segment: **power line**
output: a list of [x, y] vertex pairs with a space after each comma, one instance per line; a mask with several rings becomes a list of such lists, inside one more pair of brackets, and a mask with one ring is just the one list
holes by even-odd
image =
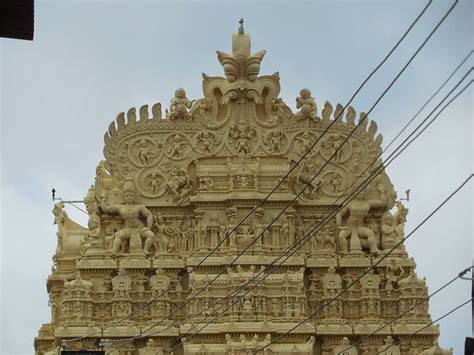
[[455, 69], [448, 77], [443, 83], [432, 95], [410, 120], [408, 121], [402, 129], [395, 137], [387, 146], [384, 150], [388, 150], [388, 149], [393, 143], [408, 127], [424, 109], [431, 101], [444, 87], [449, 81], [456, 73], [469, 58], [474, 52], [474, 50], [471, 50]]
[[[256, 237], [252, 243], [251, 243], [229, 264], [209, 282], [204, 286], [192, 297], [188, 299], [167, 316], [156, 323], [145, 331], [139, 332], [141, 333], [134, 338], [136, 339], [149, 330], [168, 318], [186, 305], [195, 298], [217, 279], [247, 250], [264, 234], [265, 230], [269, 228], [283, 213], [288, 208], [289, 204], [264, 230], [260, 235]], [[380, 101], [401, 75], [411, 62], [421, 50], [454, 8], [457, 3], [457, 0], [450, 9], [440, 21], [406, 64], [382, 94], [371, 108], [368, 113], [370, 113]], [[367, 117], [366, 114], [363, 119], [359, 123], [334, 153], [330, 159], [336, 155], [349, 138]], [[329, 159], [326, 163], [306, 185], [306, 188], [329, 162]], [[301, 192], [293, 199], [296, 200], [303, 191], [299, 191]]]
[[345, 293], [363, 277], [371, 270], [372, 270], [378, 265], [404, 242], [410, 237], [427, 221], [436, 213], [460, 190], [469, 182], [473, 175], [470, 175], [467, 179], [463, 181], [459, 187], [457, 188], [423, 220], [405, 237], [395, 245], [395, 246], [370, 268], [369, 268], [342, 290], [342, 291], [325, 303], [315, 311], [313, 312], [307, 317], [289, 330], [279, 336], [275, 339], [273, 339], [265, 346], [257, 350], [257, 352], [261, 351], [273, 343], [274, 343], [283, 337], [287, 335], [300, 326], [305, 323], [335, 300], [341, 297]]
[[[432, 297], [450, 285], [455, 281], [460, 278], [462, 273], [469, 271], [473, 267], [468, 267], [449, 281], [433, 292], [425, 298], [420, 301], [416, 303], [400, 314], [371, 333], [361, 338], [357, 342], [335, 354], [336, 355], [342, 354], [346, 351], [362, 343], [362, 342], [394, 322], [402, 317], [406, 314], [425, 302], [429, 301], [431, 297]], [[387, 347], [384, 351], [388, 349]]]
[[[258, 279], [257, 283], [253, 284], [251, 288], [242, 295], [234, 303], [230, 305], [216, 316], [210, 321], [205, 324], [200, 330], [192, 334], [191, 337], [193, 336], [206, 327], [211, 322], [216, 319], [220, 316], [235, 303], [239, 302], [243, 297], [265, 279], [278, 267], [280, 266], [300, 248], [304, 244], [317, 232], [322, 228], [321, 224], [323, 224], [331, 218], [342, 208], [350, 202], [354, 196], [352, 196], [353, 192], [343, 203], [343, 205], [329, 215], [299, 241], [300, 245], [296, 246], [297, 243], [287, 249], [287, 251], [292, 251], [284, 260], [266, 274], [263, 278], [259, 278], [260, 275], [263, 274], [263, 270], [258, 274], [235, 290], [230, 293], [230, 295], [223, 299], [220, 299], [211, 306], [214, 306], [233, 294], [235, 294], [257, 279]], [[378, 172], [376, 171], [364, 181], [361, 185], [365, 184], [364, 188], [383, 170], [395, 159], [393, 158], [384, 168], [379, 170]], [[269, 266], [272, 266], [277, 261], [284, 255], [286, 251], [275, 259]], [[440, 113], [444, 111], [444, 110], [449, 104], [443, 107], [442, 111], [440, 111], [436, 117], [438, 117]], [[465, 90], [467, 86], [460, 92], [455, 96], [458, 97], [461, 92]], [[360, 190], [360, 185], [355, 191]], [[457, 85], [456, 87], [462, 82], [463, 78]], [[408, 144], [410, 144], [415, 140], [411, 140]], [[434, 112], [433, 110], [428, 117]], [[264, 270], [268, 272], [268, 269]], [[203, 311], [199, 312], [203, 314]], [[407, 146], [402, 149], [404, 150]], [[445, 97], [443, 101], [447, 98]], [[198, 313], [196, 316], [200, 314]], [[466, 75], [470, 72], [469, 71]], [[397, 156], [401, 153], [400, 152]], [[222, 306], [218, 307], [221, 308]], [[370, 181], [367, 180], [370, 179]]]
[[[301, 247], [306, 241], [305, 239], [308, 237], [312, 237], [314, 233], [319, 231], [325, 223], [327, 221], [336, 213], [339, 211], [335, 210], [329, 215], [324, 218], [316, 227], [311, 230], [311, 232], [307, 233], [310, 228], [314, 226], [314, 224], [307, 229], [304, 236], [300, 240], [301, 245], [296, 247], [297, 241], [287, 248], [287, 251], [291, 251], [295, 247], [295, 251]], [[463, 81], [471, 71], [471, 68], [464, 76], [456, 85], [441, 101], [420, 124], [416, 128], [405, 140], [386, 160], [392, 157], [395, 152], [406, 142], [437, 109]], [[232, 292], [229, 296], [236, 293], [255, 280], [264, 272], [262, 270], [261, 272]], [[344, 196], [347, 191], [349, 191], [356, 181], [354, 181], [341, 195], [334, 203], [335, 204]], [[379, 154], [365, 170], [361, 173], [362, 177], [370, 167], [377, 161], [381, 154]], [[286, 251], [284, 251], [281, 255], [274, 260], [270, 264], [265, 271], [269, 271], [268, 270], [268, 267], [272, 266], [283, 256], [284, 256]], [[342, 202], [343, 206], [339, 207], [339, 210], [349, 202], [350, 202], [353, 192]], [[376, 171], [364, 181], [361, 185], [366, 183], [369, 178], [372, 181], [374, 177], [383, 170], [381, 170], [378, 172]], [[211, 306], [215, 306], [218, 302], [219, 303], [223, 301], [228, 297], [220, 299], [215, 303]], [[447, 105], [437, 114], [436, 118], [442, 113], [447, 106]], [[286, 261], [291, 255], [291, 253], [279, 266]], [[269, 272], [265, 278], [275, 270], [275, 268]], [[252, 286], [252, 288], [256, 287], [258, 283]], [[359, 186], [355, 191], [361, 188]], [[457, 97], [462, 91], [455, 96]], [[250, 291], [249, 289], [244, 295]], [[264, 280], [260, 280], [259, 283], [262, 281]], [[465, 87], [463, 90], [467, 89]]]
[[[314, 148], [322, 138], [343, 114], [346, 109], [369, 80], [380, 68], [388, 59], [405, 38], [414, 26], [423, 15], [432, 3], [432, 0], [429, 0], [427, 4], [396, 44], [379, 64], [369, 75], [359, 87], [348, 102], [337, 116], [296, 163], [288, 172], [275, 186], [266, 197], [263, 198], [235, 227], [225, 235], [223, 239], [195, 266], [191, 268], [182, 276], [174, 282], [169, 285], [167, 289], [164, 290], [142, 306], [136, 309], [126, 316], [105, 327], [107, 329], [121, 323], [136, 313], [152, 304], [156, 300], [166, 292], [174, 287], [189, 275], [206, 260], [219, 249], [222, 244], [259, 208], [266, 202], [269, 198], [291, 174]], [[363, 124], [371, 111], [363, 117], [355, 128], [328, 160], [324, 166], [315, 175], [283, 210], [279, 215], [272, 220], [255, 240], [243, 250], [224, 270], [224, 272], [247, 250], [260, 238], [291, 205], [314, 180], [329, 162], [338, 152], [356, 129]], [[378, 99], [372, 110], [398, 79], [418, 53], [424, 46], [434, 32], [433, 31], [415, 53], [402, 70]], [[88, 335], [72, 339], [66, 340], [70, 342], [81, 340], [93, 335], [99, 334], [99, 332], [95, 332]], [[208, 284], [201, 291], [207, 287], [215, 281], [215, 279]]]
[[403, 342], [411, 338], [418, 333], [445, 318], [457, 310], [461, 308], [472, 301], [472, 298], [471, 298], [451, 310], [442, 316], [429, 323], [428, 325], [424, 326], [413, 333], [397, 341], [381, 350], [376, 353], [380, 354], [384, 352], [394, 345], [398, 345]]
[[[317, 226], [310, 233], [305, 235], [298, 243], [294, 243], [294, 245], [289, 247], [287, 250], [291, 251], [294, 247], [292, 254], [288, 255], [286, 259], [281, 262], [280, 265], [283, 263], [298, 249], [311, 237], [317, 227], [333, 216], [329, 216]], [[418, 129], [436, 110], [446, 99], [462, 82], [465, 79], [472, 69], [465, 74], [465, 75], [457, 84], [442, 100], [414, 131], [406, 138], [402, 144], [406, 142]], [[250, 290], [254, 288], [274, 271], [277, 268], [275, 267], [262, 278], [241, 296], [238, 300], [234, 302], [230, 305], [222, 312], [213, 318], [211, 322], [215, 319], [216, 319], [221, 315], [234, 304], [243, 298]], [[376, 171], [364, 181], [361, 185], [365, 184], [364, 188], [384, 169], [405, 149], [410, 144], [415, 140], [413, 139], [404, 147], [402, 151], [397, 154], [384, 168], [380, 169], [380, 166], [378, 172]], [[233, 291], [226, 297], [215, 302], [212, 306], [213, 307], [217, 304], [226, 299], [233, 294], [236, 293], [256, 279], [264, 272], [262, 270], [261, 272], [248, 281], [237, 289]], [[431, 124], [444, 110], [450, 104], [471, 84], [469, 83], [452, 99], [441, 110], [436, 116], [430, 123]], [[184, 320], [172, 326], [171, 327], [176, 326], [181, 324], [185, 321], [204, 312], [203, 310], [197, 314]], [[280, 259], [286, 253], [285, 252], [275, 259], [269, 266], [270, 266]], [[192, 337], [207, 326], [210, 322], [209, 322], [201, 328], [190, 336]], [[150, 329], [159, 324], [159, 322], [152, 326], [142, 333], [146, 333]], [[128, 343], [137, 338], [141, 336], [141, 334], [126, 342]], [[168, 327], [152, 334], [156, 334], [170, 328]], [[344, 206], [347, 200], [351, 198], [351, 194], [343, 203]], [[418, 137], [427, 127], [424, 127], [422, 131], [416, 136]], [[396, 151], [395, 151], [385, 160], [388, 160]], [[295, 245], [302, 242], [303, 243], [295, 248]], [[343, 194], [351, 188], [354, 183], [343, 193]], [[333, 213], [337, 213], [336, 209]], [[355, 190], [360, 190], [360, 187]], [[374, 161], [375, 161], [379, 158], [377, 157]], [[343, 206], [339, 207], [340, 210]], [[401, 144], [397, 149], [401, 147]], [[342, 196], [337, 199], [339, 200]], [[319, 231], [320, 227], [316, 232]], [[393, 250], [389, 252], [390, 254]], [[190, 337], [186, 337], [189, 339]], [[264, 270], [267, 271], [268, 269]]]

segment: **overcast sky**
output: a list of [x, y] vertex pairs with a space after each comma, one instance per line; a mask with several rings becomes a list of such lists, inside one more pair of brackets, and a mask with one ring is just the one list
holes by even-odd
[[[167, 107], [176, 87], [184, 87], [190, 99], [201, 98], [201, 71], [213, 76], [223, 74], [214, 50], [231, 51], [231, 34], [237, 30], [239, 18], [244, 17], [246, 31], [252, 35], [252, 51], [267, 49], [261, 71], [262, 75], [280, 71], [283, 99], [294, 108], [294, 100], [301, 88], [310, 87], [320, 109], [326, 100], [345, 103], [363, 80], [396, 42], [425, 5], [426, 1], [346, 1], [332, 2], [263, 1], [259, 3], [231, 1], [220, 2], [84, 1], [36, 1], [34, 42], [1, 39], [1, 270], [1, 354], [33, 354], [33, 340], [41, 324], [50, 320], [46, 282], [56, 244], [50, 192], [53, 186], [63, 199], [81, 199], [94, 179], [96, 165], [102, 159], [103, 135], [116, 114], [131, 107], [160, 102]], [[388, 173], [399, 193], [411, 187], [407, 233], [472, 172], [472, 91], [471, 87], [455, 101], [426, 132], [389, 167]], [[461, 0], [451, 15], [371, 115], [384, 135], [386, 144], [438, 87], [473, 47], [473, 1]], [[472, 263], [472, 187], [471, 183], [407, 242], [408, 253], [416, 259], [418, 275], [426, 278], [431, 292]], [[451, 5], [452, 1], [437, 0], [429, 9], [397, 52], [352, 103], [358, 112], [368, 109]], [[468, 305], [441, 322], [441, 344], [461, 354], [465, 337], [471, 334], [471, 313]], [[436, 319], [470, 297], [470, 282], [458, 281], [430, 301], [430, 314]], [[446, 93], [474, 62], [471, 58], [442, 93]], [[72, 208], [67, 208], [69, 215], [84, 224], [87, 218]]]

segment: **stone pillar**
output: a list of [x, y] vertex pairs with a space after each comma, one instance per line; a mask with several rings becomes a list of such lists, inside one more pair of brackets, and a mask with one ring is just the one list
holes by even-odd
[[274, 223], [270, 228], [272, 239], [272, 244], [274, 248], [279, 248], [280, 246], [280, 233], [281, 225], [278, 223]]
[[196, 251], [200, 250], [203, 245], [203, 240], [204, 236], [203, 236], [201, 231], [202, 227], [202, 218], [204, 214], [204, 211], [200, 210], [195, 210], [194, 213], [194, 217], [197, 222], [197, 235], [194, 247], [195, 252]]
[[288, 221], [289, 230], [288, 233], [288, 244], [291, 245], [295, 242], [295, 210], [293, 209], [288, 209], [286, 212], [286, 217]]

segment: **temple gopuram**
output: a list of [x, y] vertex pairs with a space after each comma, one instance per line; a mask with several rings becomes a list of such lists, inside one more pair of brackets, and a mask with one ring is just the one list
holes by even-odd
[[[289, 334], [285, 334], [334, 297], [403, 239], [407, 210], [399, 199], [389, 178], [384, 171], [281, 264], [268, 268], [289, 246], [305, 237], [313, 225], [324, 220], [367, 177], [380, 165], [382, 135], [377, 133], [377, 124], [352, 108], [326, 101], [319, 109], [309, 89], [299, 91], [294, 110], [280, 98], [280, 74], [259, 75], [265, 50], [252, 54], [249, 35], [241, 28], [232, 37], [232, 55], [218, 50], [217, 55], [225, 77], [202, 75], [203, 98], [189, 99], [184, 89], [177, 88], [167, 109], [159, 103], [129, 109], [109, 125], [104, 137], [104, 159], [96, 168], [96, 179], [83, 200], [89, 216], [87, 228], [69, 219], [62, 201], [53, 206], [54, 222], [58, 228], [52, 271], [47, 280], [52, 321], [42, 325], [34, 342], [36, 355], [58, 354], [61, 349], [71, 351], [104, 349], [106, 354], [129, 355], [180, 354], [319, 354], [330, 355], [383, 354], [387, 355], [452, 354], [438, 346], [439, 328], [431, 323], [428, 307], [426, 281], [417, 276], [415, 262], [401, 245], [346, 292]], [[258, 283], [253, 281], [242, 287], [259, 273], [268, 277]], [[404, 312], [399, 319], [373, 334], [377, 329]], [[418, 331], [409, 341], [396, 342]]]

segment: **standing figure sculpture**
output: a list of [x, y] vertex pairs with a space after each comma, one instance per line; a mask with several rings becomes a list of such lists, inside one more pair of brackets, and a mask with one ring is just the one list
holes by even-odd
[[166, 252], [168, 247], [168, 239], [165, 232], [165, 221], [162, 215], [159, 212], [155, 217], [155, 221], [154, 225], [156, 232], [153, 236], [149, 235], [151, 236], [145, 240], [144, 250], [147, 254], [151, 254], [151, 246], [153, 246], [155, 252]]
[[[141, 239], [155, 238], [155, 236], [151, 229], [153, 221], [153, 214], [143, 205], [135, 203], [136, 195], [135, 187], [132, 180], [126, 180], [123, 189], [123, 196], [124, 204], [109, 204], [105, 199], [102, 201], [101, 208], [106, 214], [117, 214], [123, 219], [124, 227], [116, 233], [112, 245], [112, 249], [111, 251], [113, 255], [117, 254], [122, 244], [122, 241], [128, 241], [130, 252], [142, 252], [142, 246]], [[140, 215], [146, 219], [146, 225], [145, 227], [140, 219]]]
[[[369, 249], [371, 254], [376, 254], [380, 252], [375, 234], [371, 229], [364, 226], [364, 219], [368, 214], [371, 207], [379, 207], [383, 205], [383, 203], [376, 201], [366, 201], [363, 194], [364, 192], [357, 194], [353, 200], [336, 215], [336, 221], [337, 225], [340, 230], [338, 240], [341, 251], [348, 252], [349, 248], [348, 238], [350, 238], [350, 252], [357, 252], [364, 248]], [[347, 215], [346, 225], [342, 226], [342, 220]]]

